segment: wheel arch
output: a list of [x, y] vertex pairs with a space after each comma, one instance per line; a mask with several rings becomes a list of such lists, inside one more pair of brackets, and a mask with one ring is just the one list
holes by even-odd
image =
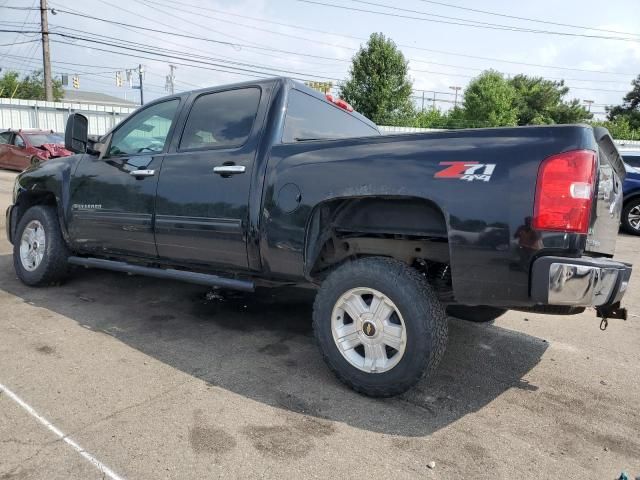
[[637, 199], [640, 195], [640, 189], [631, 192], [624, 196], [623, 200], [623, 204], [625, 207], [627, 203], [632, 200]]
[[68, 242], [68, 236], [65, 224], [63, 221], [63, 213], [60, 200], [51, 190], [26, 190], [19, 193], [15, 201], [14, 208], [12, 213], [10, 228], [12, 244], [15, 239], [16, 229], [22, 217], [29, 208], [38, 205], [44, 205], [54, 207], [56, 210], [57, 216], [65, 242]]
[[[335, 198], [321, 202], [313, 208], [306, 226], [304, 249], [304, 274], [311, 281], [323, 276], [321, 272], [329, 267], [334, 267], [351, 258], [370, 255], [385, 256], [409, 262], [413, 251], [415, 256], [444, 263], [449, 261], [448, 232], [448, 222], [446, 214], [436, 203], [428, 199], [410, 196], [363, 196]], [[323, 255], [328, 249], [333, 251], [330, 259]], [[337, 247], [342, 247], [347, 249], [337, 253]], [[339, 241], [348, 238], [347, 246]]]

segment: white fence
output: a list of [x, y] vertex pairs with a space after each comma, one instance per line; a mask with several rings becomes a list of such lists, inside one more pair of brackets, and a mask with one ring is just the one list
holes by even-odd
[[102, 135], [135, 110], [135, 107], [121, 107], [109, 105], [72, 103], [66, 102], [50, 102], [31, 100], [0, 98], [0, 129], [8, 128], [19, 129], [38, 129], [53, 130], [59, 132], [64, 132], [67, 119], [70, 113], [78, 112], [87, 116], [89, 120], [89, 134], [96, 135]]
[[[104, 134], [134, 111], [136, 107], [123, 107], [101, 104], [87, 104], [64, 102], [51, 102], [31, 100], [0, 98], [0, 129], [10, 128], [17, 129], [40, 129], [64, 132], [67, 119], [70, 113], [78, 112], [87, 116], [89, 120], [89, 135], [100, 135]], [[413, 133], [435, 131], [439, 129], [411, 127], [379, 126], [380, 131], [384, 134]], [[640, 149], [640, 141], [628, 140], [616, 140], [616, 144], [621, 147]]]
[[[384, 126], [378, 126], [379, 130], [384, 134], [391, 134], [414, 133], [436, 131], [440, 129], [412, 127]], [[614, 140], [617, 146], [628, 149], [640, 150], [640, 140]]]

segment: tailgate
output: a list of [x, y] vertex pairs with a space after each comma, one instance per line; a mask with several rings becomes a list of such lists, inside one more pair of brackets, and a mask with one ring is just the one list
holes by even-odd
[[601, 127], [594, 127], [594, 134], [598, 144], [599, 172], [596, 188], [597, 192], [591, 220], [591, 224], [587, 240], [586, 250], [597, 254], [610, 255], [615, 254], [615, 246], [620, 223], [620, 219], [623, 201], [622, 183], [626, 174], [624, 164], [612, 139], [607, 130]]

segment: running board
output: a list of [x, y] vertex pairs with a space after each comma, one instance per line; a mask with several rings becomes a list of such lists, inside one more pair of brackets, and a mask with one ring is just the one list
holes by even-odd
[[215, 275], [172, 269], [164, 269], [135, 265], [124, 262], [95, 258], [89, 258], [73, 256], [68, 258], [68, 263], [89, 268], [97, 268], [164, 279], [171, 279], [176, 280], [213, 287], [218, 287], [250, 292], [254, 292], [255, 284], [251, 281], [220, 277]]

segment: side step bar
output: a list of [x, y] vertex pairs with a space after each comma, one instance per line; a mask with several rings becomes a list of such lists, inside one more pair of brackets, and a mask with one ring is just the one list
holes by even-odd
[[135, 265], [124, 262], [95, 258], [90, 258], [71, 256], [68, 259], [68, 263], [89, 268], [97, 268], [164, 279], [170, 279], [214, 287], [218, 287], [250, 292], [254, 292], [255, 284], [251, 281], [227, 278], [214, 275], [180, 270], [172, 269], [164, 269]]

